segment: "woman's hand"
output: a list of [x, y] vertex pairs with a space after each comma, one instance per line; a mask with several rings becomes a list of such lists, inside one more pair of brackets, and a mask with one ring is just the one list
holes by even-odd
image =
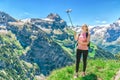
[[90, 41], [90, 34], [88, 34], [87, 40], [88, 41], [84, 42], [79, 41], [78, 43], [82, 45], [88, 45]]
[[78, 37], [75, 31], [74, 32], [74, 38], [77, 42]]
[[83, 42], [82, 42], [79, 40], [78, 39], [78, 44], [83, 44]]
[[78, 44], [84, 45], [88, 45], [90, 43], [86, 42], [78, 41]]
[[76, 35], [76, 32], [74, 30], [74, 35]]

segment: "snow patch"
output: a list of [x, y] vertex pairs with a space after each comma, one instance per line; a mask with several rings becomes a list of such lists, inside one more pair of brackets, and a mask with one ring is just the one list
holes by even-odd
[[44, 18], [41, 20], [53, 22], [55, 20], [48, 18]]
[[30, 18], [26, 18], [26, 19], [19, 20], [25, 23], [30, 23], [31, 21], [31, 19]]

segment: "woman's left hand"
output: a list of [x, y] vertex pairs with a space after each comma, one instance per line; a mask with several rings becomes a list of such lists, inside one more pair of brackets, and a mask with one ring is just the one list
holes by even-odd
[[83, 42], [79, 41], [78, 42], [79, 44], [83, 44]]
[[78, 41], [78, 44], [84, 45], [88, 45], [88, 42], [86, 42]]

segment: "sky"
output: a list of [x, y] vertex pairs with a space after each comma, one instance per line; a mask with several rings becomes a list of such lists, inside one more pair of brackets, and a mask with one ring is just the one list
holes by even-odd
[[118, 19], [119, 17], [120, 19], [120, 0], [0, 0], [0, 11], [3, 11], [7, 13], [13, 17], [17, 19], [34, 18], [44, 18], [50, 13], [56, 13], [60, 15], [66, 22], [67, 20], [68, 25], [70, 25], [70, 22], [68, 17], [65, 11], [68, 9], [72, 9], [72, 13], [71, 11], [70, 15], [72, 19], [73, 24], [76, 25], [88, 24], [89, 25], [97, 25], [108, 24], [112, 23]]

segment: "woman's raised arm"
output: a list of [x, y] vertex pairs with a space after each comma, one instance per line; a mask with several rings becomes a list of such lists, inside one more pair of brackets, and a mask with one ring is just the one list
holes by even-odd
[[78, 37], [75, 31], [74, 33], [74, 38], [77, 42]]

